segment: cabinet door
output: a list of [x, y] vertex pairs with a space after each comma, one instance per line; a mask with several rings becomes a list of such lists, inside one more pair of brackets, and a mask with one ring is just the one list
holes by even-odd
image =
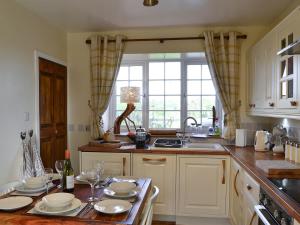
[[231, 167], [231, 171], [230, 178], [231, 176], [230, 189], [230, 216], [232, 221], [234, 225], [238, 225], [242, 224], [243, 218], [243, 207], [242, 202], [243, 204], [242, 185], [242, 170], [241, 168], [236, 162], [232, 161]]
[[186, 157], [181, 156], [178, 160], [178, 184], [177, 197], [178, 195], [177, 204], [177, 215], [182, 216], [209, 217], [227, 217], [227, 203], [229, 200], [227, 192], [227, 184], [229, 184], [229, 167], [228, 160], [224, 158]]
[[295, 219], [294, 221], [294, 225], [300, 225], [300, 222], [297, 222]]
[[154, 207], [154, 214], [171, 215], [175, 215], [175, 199], [176, 195], [175, 191], [176, 163], [176, 155], [148, 154], [133, 154], [133, 176], [140, 177], [149, 177], [152, 179], [153, 185], [157, 185], [160, 190], [159, 194]]
[[246, 225], [258, 225], [258, 217], [254, 210], [254, 207], [253, 206], [245, 205], [244, 210], [245, 214], [243, 215], [245, 215], [245, 219], [243, 224]]
[[130, 157], [130, 153], [112, 153], [90, 152], [82, 152], [81, 155], [81, 171], [85, 170], [94, 166], [97, 161], [104, 161], [104, 176], [129, 176], [130, 174], [130, 166], [131, 162]]

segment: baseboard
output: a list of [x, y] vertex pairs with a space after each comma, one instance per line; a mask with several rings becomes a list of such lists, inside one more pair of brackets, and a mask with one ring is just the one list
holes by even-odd
[[190, 217], [176, 217], [176, 225], [231, 225], [230, 220], [227, 218], [208, 218]]

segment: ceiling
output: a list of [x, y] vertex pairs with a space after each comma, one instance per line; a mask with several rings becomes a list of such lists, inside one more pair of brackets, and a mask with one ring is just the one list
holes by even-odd
[[294, 0], [159, 0], [159, 5], [152, 7], [143, 7], [143, 0], [15, 0], [20, 4], [49, 21], [51, 23], [69, 32], [95, 31], [141, 27], [172, 26], [186, 26], [200, 25], [205, 26], [246, 25], [268, 25], [272, 23], [276, 17], [280, 15]]

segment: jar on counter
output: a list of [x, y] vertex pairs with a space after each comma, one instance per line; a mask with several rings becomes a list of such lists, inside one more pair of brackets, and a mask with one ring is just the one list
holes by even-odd
[[295, 163], [298, 163], [299, 165], [300, 161], [300, 143], [297, 143], [295, 146]]
[[288, 160], [289, 160], [290, 156], [290, 151], [291, 145], [290, 141], [286, 141], [285, 150], [285, 159]]
[[291, 162], [295, 162], [295, 157], [296, 159], [295, 155], [296, 157], [296, 143], [293, 143], [289, 146], [291, 146], [290, 149], [290, 155], [289, 159]]

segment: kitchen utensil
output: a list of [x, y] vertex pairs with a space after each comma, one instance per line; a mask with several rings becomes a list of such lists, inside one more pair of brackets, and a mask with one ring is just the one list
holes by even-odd
[[33, 201], [33, 199], [29, 197], [19, 196], [15, 196], [13, 197], [9, 197], [1, 199], [0, 200], [0, 210], [7, 210], [5, 211], [16, 210], [22, 208], [32, 203]]
[[91, 202], [94, 202], [99, 200], [94, 194], [95, 185], [100, 181], [100, 176], [96, 168], [92, 168], [82, 172], [81, 174], [81, 178], [85, 180], [90, 184], [91, 190], [91, 195], [88, 200]]
[[48, 187], [51, 182], [52, 184], [53, 176], [53, 169], [51, 168], [46, 168], [44, 169], [46, 181], [47, 195], [49, 190], [49, 189]]
[[236, 143], [235, 145], [239, 147], [245, 147], [247, 144], [247, 130], [245, 129], [236, 129]]
[[148, 133], [147, 133], [145, 129], [140, 127], [136, 130], [135, 141], [136, 147], [137, 149], [141, 149], [145, 148], [147, 143], [150, 141], [151, 137], [152, 136]]
[[98, 202], [94, 205], [94, 209], [102, 213], [109, 214], [117, 214], [125, 212], [131, 209], [132, 208], [132, 204], [127, 201], [124, 200], [108, 199], [106, 200], [105, 200]]
[[32, 177], [25, 179], [23, 183], [25, 188], [32, 189], [36, 189], [41, 188], [45, 186], [45, 181], [44, 177]]
[[54, 194], [50, 194], [43, 197], [42, 200], [45, 205], [46, 206], [50, 208], [63, 208], [68, 206], [71, 205], [71, 204], [75, 197], [73, 194], [67, 193], [52, 193]]
[[65, 213], [70, 212], [80, 207], [82, 203], [81, 202], [79, 199], [75, 198], [69, 206], [64, 208], [51, 208], [47, 207], [43, 201], [41, 201], [37, 202], [34, 208], [37, 212], [42, 214], [49, 215], [61, 215]]
[[267, 131], [259, 130], [261, 131], [256, 131], [255, 139], [255, 143], [254, 145], [255, 151], [268, 151], [267, 146], [267, 141], [268, 143], [267, 137], [267, 133], [268, 135]]
[[135, 187], [136, 189], [136, 184], [131, 182], [122, 181], [120, 182], [114, 182], [109, 185], [109, 186], [112, 190], [118, 194], [126, 194], [133, 190]]
[[115, 198], [120, 198], [124, 199], [134, 197], [138, 194], [138, 191], [137, 190], [133, 190], [128, 193], [124, 194], [119, 194], [114, 191], [109, 187], [108, 187], [106, 188], [105, 188], [103, 192], [104, 192], [104, 194], [110, 197]]
[[267, 177], [273, 177], [294, 178], [300, 178], [300, 166], [292, 163], [288, 161], [284, 160], [256, 160], [256, 166], [266, 173]]

